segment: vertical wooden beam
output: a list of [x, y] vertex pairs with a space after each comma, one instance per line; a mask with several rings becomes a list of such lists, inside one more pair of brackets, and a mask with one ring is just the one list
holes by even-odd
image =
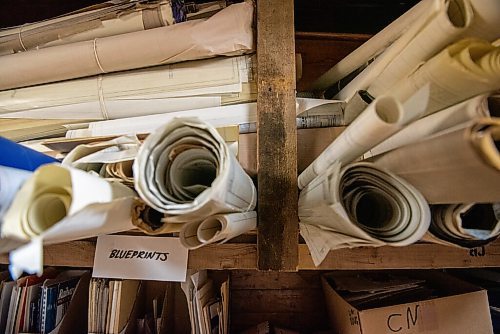
[[290, 271], [297, 270], [298, 262], [298, 216], [297, 209], [298, 203], [297, 172], [297, 135], [295, 115], [295, 79], [294, 6], [293, 0], [257, 0], [257, 14], [258, 96], [257, 100], [258, 116], [258, 160], [258, 269], [263, 270], [271, 270]]

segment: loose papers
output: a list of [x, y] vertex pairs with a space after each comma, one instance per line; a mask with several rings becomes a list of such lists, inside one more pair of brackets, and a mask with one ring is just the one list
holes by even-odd
[[195, 118], [176, 118], [152, 133], [145, 141], [141, 147], [133, 167], [134, 173], [135, 187], [142, 199], [149, 205], [158, 211], [166, 213], [168, 222], [177, 223], [199, 221], [209, 216], [219, 213], [242, 212], [253, 210], [256, 204], [256, 190], [251, 179], [243, 170], [221, 137], [215, 129], [206, 123]]
[[253, 3], [243, 2], [228, 7], [206, 20], [199, 20], [180, 23], [175, 25], [86, 41], [4, 56], [0, 65], [0, 90], [63, 80], [105, 73], [212, 57], [219, 55], [240, 55], [253, 50], [253, 34], [252, 30], [253, 10]]
[[387, 170], [379, 168], [372, 164], [362, 162], [348, 165], [342, 168], [337, 162], [307, 185], [301, 192], [299, 198], [298, 210], [300, 221], [300, 231], [310, 250], [314, 262], [317, 267], [323, 260], [331, 249], [348, 248], [363, 246], [380, 246], [384, 245], [399, 246], [405, 246], [420, 240], [427, 231], [430, 223], [430, 210], [423, 196], [411, 185]]
[[2, 219], [3, 215], [9, 207], [18, 190], [28, 177], [33, 173], [20, 169], [3, 166], [0, 165], [0, 226], [1, 228]]
[[409, 182], [422, 193], [430, 204], [456, 204], [482, 202], [489, 203], [500, 201], [500, 156], [498, 150], [498, 143], [500, 139], [500, 120], [496, 118], [477, 120], [465, 128], [445, 130], [444, 132], [416, 143], [401, 147], [381, 155], [371, 158], [377, 166], [388, 169]]

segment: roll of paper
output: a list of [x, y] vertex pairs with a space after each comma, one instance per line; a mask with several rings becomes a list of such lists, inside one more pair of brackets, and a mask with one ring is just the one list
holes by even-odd
[[208, 19], [184, 22], [170, 26], [135, 32], [64, 45], [3, 56], [0, 65], [0, 90], [82, 77], [99, 74], [173, 63], [178, 62], [213, 57], [219, 55], [240, 55], [253, 49], [253, 34], [252, 30], [253, 10], [253, 3], [244, 2], [229, 6]]
[[244, 212], [253, 210], [256, 204], [256, 190], [251, 179], [244, 171], [218, 132], [211, 126], [197, 118], [176, 118], [158, 129], [146, 139], [140, 149], [133, 167], [135, 187], [141, 197], [149, 206], [168, 215], [166, 222], [185, 222], [200, 221], [209, 216], [220, 213]]
[[385, 169], [380, 168], [370, 163], [361, 162], [351, 164], [341, 168], [339, 163], [333, 165], [316, 178], [301, 191], [299, 198], [299, 213], [301, 234], [304, 238], [311, 252], [315, 264], [319, 265], [331, 249], [348, 248], [363, 246], [380, 246], [384, 245], [399, 246], [405, 246], [413, 243], [421, 239], [427, 231], [430, 223], [430, 212], [429, 207], [423, 196], [412, 185]]

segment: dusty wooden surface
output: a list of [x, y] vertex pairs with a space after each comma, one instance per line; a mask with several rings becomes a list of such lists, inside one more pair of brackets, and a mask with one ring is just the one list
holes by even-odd
[[[305, 243], [298, 245], [299, 258], [298, 269], [303, 270], [327, 270], [334, 269], [347, 270], [370, 269], [424, 269], [449, 268], [498, 267], [500, 263], [500, 239], [485, 247], [469, 250], [433, 244], [420, 243], [404, 247], [391, 247], [369, 248], [369, 247], [331, 251], [320, 267], [315, 267]], [[209, 245], [189, 253], [188, 269], [257, 269], [257, 245], [249, 243], [228, 243], [221, 245]], [[78, 267], [93, 267], [95, 247], [95, 241], [73, 241], [60, 244], [46, 246], [44, 252], [44, 265]], [[0, 258], [0, 263], [8, 263], [8, 256], [4, 253]], [[270, 280], [266, 279], [264, 283], [275, 284]]]

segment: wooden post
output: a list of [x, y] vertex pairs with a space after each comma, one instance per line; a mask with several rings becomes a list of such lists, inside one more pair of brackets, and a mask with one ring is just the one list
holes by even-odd
[[258, 269], [265, 270], [295, 271], [298, 265], [298, 224], [297, 151], [297, 141], [295, 95], [295, 53], [293, 12], [294, 8], [293, 0], [257, 0], [257, 45], [258, 67], [257, 75], [258, 85], [257, 107], [258, 111], [258, 160]]

